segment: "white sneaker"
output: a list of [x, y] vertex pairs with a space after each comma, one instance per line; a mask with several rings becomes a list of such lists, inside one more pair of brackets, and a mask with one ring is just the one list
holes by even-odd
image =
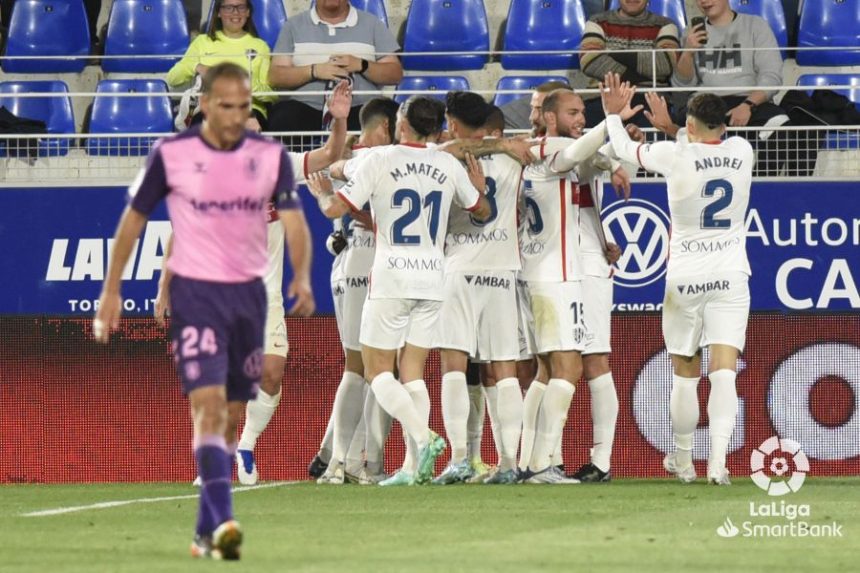
[[202, 478], [198, 475], [195, 479], [192, 484], [195, 487], [201, 487], [202, 485]]
[[330, 464], [325, 473], [321, 477], [317, 479], [317, 484], [324, 485], [343, 485], [345, 481], [345, 474], [343, 464], [339, 463], [334, 464]]
[[692, 463], [682, 467], [680, 467], [677, 461], [677, 452], [672, 452], [664, 457], [663, 464], [666, 471], [675, 475], [683, 483], [693, 483], [697, 478], [695, 467]]
[[258, 481], [258, 471], [254, 456], [253, 451], [249, 450], [237, 450], [235, 457], [237, 468], [237, 474], [239, 482], [243, 485], [256, 485]]
[[560, 470], [555, 466], [550, 466], [540, 471], [536, 472], [524, 482], [530, 484], [570, 485], [581, 483], [580, 481], [573, 478], [569, 478]]
[[389, 477], [386, 473], [375, 474], [371, 474], [366, 468], [362, 468], [362, 470], [358, 473], [357, 478], [357, 483], [360, 485], [378, 485], [382, 481]]
[[727, 486], [732, 484], [729, 478], [729, 470], [723, 465], [714, 464], [714, 465], [709, 464], [708, 471], [708, 483], [712, 485], [720, 485]]

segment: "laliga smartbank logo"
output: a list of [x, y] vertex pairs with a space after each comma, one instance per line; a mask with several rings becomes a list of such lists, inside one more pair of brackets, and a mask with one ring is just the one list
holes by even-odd
[[[810, 504], [793, 504], [774, 500], [768, 503], [749, 502], [748, 511], [749, 519], [736, 525], [728, 515], [715, 532], [722, 538], [745, 537], [843, 537], [842, 525], [834, 522], [822, 524], [809, 522], [812, 512]], [[809, 470], [809, 462], [798, 442], [773, 436], [764, 441], [750, 456], [751, 480], [770, 497], [779, 497], [800, 491]]]

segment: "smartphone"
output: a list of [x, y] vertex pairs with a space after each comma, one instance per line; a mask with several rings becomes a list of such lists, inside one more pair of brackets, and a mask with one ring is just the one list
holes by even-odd
[[[690, 29], [693, 30], [701, 26], [704, 31], [706, 18], [699, 16], [691, 18], [691, 25]], [[703, 41], [702, 41], [700, 45], [704, 45], [707, 41], [707, 35]]]

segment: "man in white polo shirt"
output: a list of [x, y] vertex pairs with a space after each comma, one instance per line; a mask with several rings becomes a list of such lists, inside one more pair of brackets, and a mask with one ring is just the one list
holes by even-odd
[[[324, 123], [324, 97], [320, 95], [303, 95], [303, 92], [320, 92], [328, 89], [342, 79], [351, 78], [354, 91], [377, 90], [386, 85], [394, 85], [400, 82], [403, 72], [399, 58], [392, 53], [400, 51], [400, 47], [389, 29], [374, 15], [351, 6], [348, 0], [318, 0], [314, 7], [289, 19], [283, 26], [275, 46], [268, 78], [272, 88], [298, 91], [296, 95], [284, 97], [273, 106], [268, 118], [271, 131], [319, 131]], [[358, 114], [361, 107], [373, 95], [355, 95], [348, 121], [348, 130], [360, 130]]]

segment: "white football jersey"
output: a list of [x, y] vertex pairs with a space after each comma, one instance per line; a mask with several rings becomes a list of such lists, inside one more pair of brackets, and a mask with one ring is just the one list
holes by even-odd
[[402, 144], [382, 147], [370, 151], [346, 186], [337, 193], [356, 211], [369, 200], [376, 230], [376, 247], [368, 296], [372, 299], [408, 299], [441, 300], [444, 277], [444, 244], [452, 201], [456, 208], [476, 209], [481, 195], [471, 183], [464, 167], [452, 155], [414, 144]]
[[739, 271], [749, 275], [750, 269], [746, 251], [745, 217], [749, 200], [754, 160], [754, 151], [748, 141], [740, 137], [730, 137], [725, 140], [711, 143], [689, 143], [683, 130], [679, 131], [676, 142], [658, 142], [650, 144], [639, 144], [629, 140], [618, 116], [610, 116], [607, 121], [613, 145], [620, 158], [637, 161], [645, 169], [663, 174], [666, 178], [672, 228], [667, 273], [667, 279], [718, 271]]
[[[560, 174], [552, 170], [549, 160], [526, 168], [523, 173], [524, 219], [520, 242], [523, 269], [522, 278], [527, 281], [558, 282], [581, 280], [583, 271], [579, 240], [579, 214], [578, 180], [575, 172]], [[573, 143], [573, 138], [551, 138], [548, 142], [563, 146]], [[546, 157], [541, 148], [541, 158]]]
[[588, 276], [605, 277], [611, 276], [612, 269], [606, 258], [605, 252], [606, 246], [606, 237], [600, 213], [604, 190], [604, 171], [591, 162], [581, 166], [577, 169], [579, 182], [580, 234], [580, 245], [584, 274]]
[[[373, 262], [375, 247], [375, 237], [372, 229], [365, 229], [357, 225], [353, 219], [349, 218], [343, 230], [348, 242], [347, 248], [342, 252], [343, 258], [341, 271], [344, 277], [365, 277], [369, 275]], [[351, 158], [344, 165], [344, 176], [348, 179], [352, 177], [360, 164], [367, 155], [371, 148], [365, 147], [354, 147]], [[342, 188], [346, 183], [338, 182], [337, 189]], [[370, 209], [365, 204], [361, 208]]]
[[446, 242], [446, 272], [468, 271], [519, 270], [521, 266], [517, 233], [517, 204], [523, 169], [518, 162], [505, 155], [495, 154], [480, 158], [486, 181], [486, 195], [492, 211], [486, 222], [477, 221], [467, 210], [455, 209], [451, 211]]

